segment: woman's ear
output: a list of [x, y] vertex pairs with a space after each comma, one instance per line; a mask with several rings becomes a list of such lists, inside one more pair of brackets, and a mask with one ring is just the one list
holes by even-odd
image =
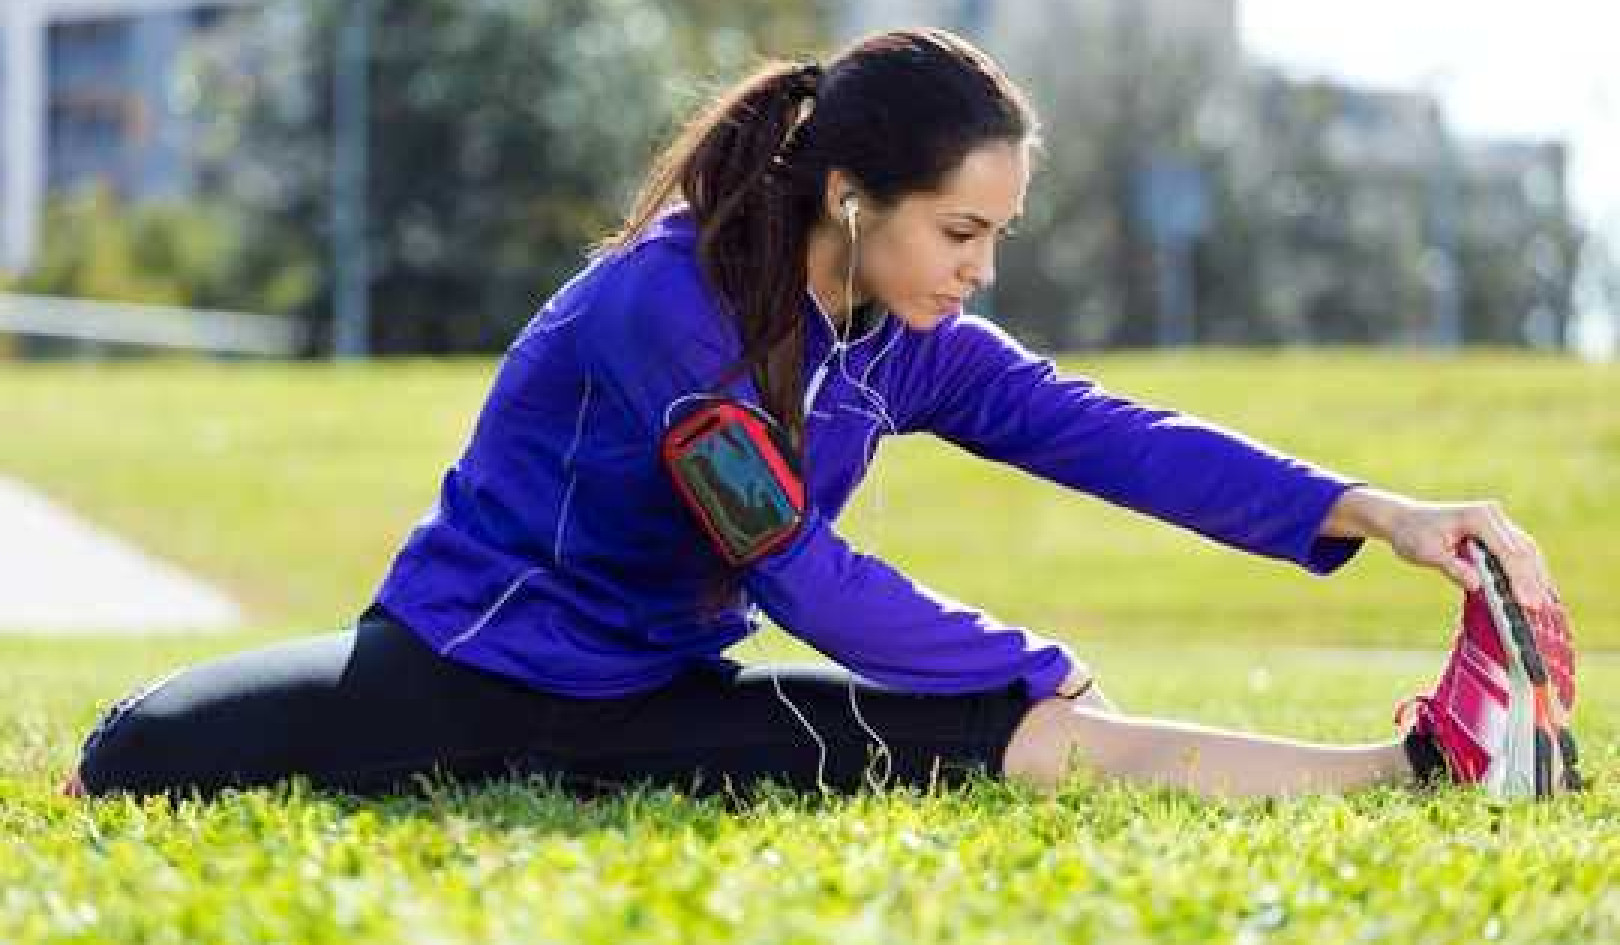
[[840, 227], [845, 226], [847, 209], [846, 199], [852, 195], [858, 202], [860, 192], [851, 175], [838, 168], [833, 168], [829, 171], [823, 198], [825, 216]]

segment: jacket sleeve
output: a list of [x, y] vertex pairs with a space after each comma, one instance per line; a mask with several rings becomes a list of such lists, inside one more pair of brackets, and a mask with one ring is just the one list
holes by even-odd
[[[781, 549], [750, 564], [741, 576], [747, 597], [781, 627], [864, 678], [910, 692], [953, 693], [1002, 688], [1021, 681], [1032, 699], [1052, 696], [1069, 675], [1088, 672], [1062, 644], [997, 621], [979, 611], [923, 587], [877, 557], [858, 552], [834, 530], [809, 491], [808, 507], [798, 530]], [[638, 260], [648, 271], [627, 274], [623, 283], [602, 293], [580, 342], [590, 368], [611, 398], [639, 419], [631, 425], [649, 437], [637, 447], [655, 452], [671, 421], [672, 407], [687, 395], [707, 389], [731, 363], [739, 348], [734, 330], [724, 323], [690, 261], [678, 256], [654, 267], [650, 258]], [[757, 391], [746, 380], [730, 389], [735, 396], [758, 403]]]
[[868, 679], [905, 690], [950, 693], [1000, 688], [1021, 680], [1031, 698], [1050, 698], [1070, 673], [1087, 673], [1065, 646], [1019, 627], [1004, 625], [985, 613], [917, 584], [881, 560], [853, 549], [814, 508], [810, 510], [795, 540], [786, 549], [756, 562], [744, 579], [750, 597], [773, 620], [820, 651]]
[[970, 451], [1192, 531], [1247, 552], [1292, 562], [1318, 574], [1330, 574], [1357, 553], [1364, 539], [1320, 536], [1322, 522], [1341, 493], [1360, 482], [1286, 455], [1231, 430], [1178, 412], [1138, 403], [1112, 393], [1087, 378], [1062, 374], [1050, 359], [1036, 356], [995, 324], [961, 312], [934, 329], [922, 346], [910, 381], [915, 408], [901, 421], [904, 428], [930, 431]]

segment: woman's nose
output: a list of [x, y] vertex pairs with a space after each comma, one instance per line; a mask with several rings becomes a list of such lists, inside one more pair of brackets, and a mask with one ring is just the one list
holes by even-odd
[[963, 275], [964, 280], [973, 287], [975, 291], [987, 288], [993, 284], [995, 276], [995, 249], [993, 243], [987, 245], [983, 251], [971, 258], [965, 267]]

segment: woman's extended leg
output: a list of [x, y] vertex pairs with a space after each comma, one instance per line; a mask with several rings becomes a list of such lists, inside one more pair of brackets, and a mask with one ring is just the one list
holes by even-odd
[[1204, 796], [1272, 796], [1311, 792], [1339, 792], [1381, 784], [1411, 783], [1415, 776], [1401, 742], [1346, 746], [1325, 745], [1223, 730], [1188, 723], [1127, 715], [1061, 699], [1047, 699], [1034, 704], [1014, 732], [1003, 759], [1006, 777], [1052, 790], [1078, 770], [1137, 784], [1186, 788]]
[[504, 774], [517, 762], [541, 768], [558, 701], [513, 681], [446, 660], [381, 612], [370, 612], [349, 631], [297, 639], [220, 658], [181, 670], [117, 703], [86, 740], [76, 775], [80, 791], [95, 794], [117, 791], [141, 794], [196, 791], [206, 794], [223, 787], [268, 784], [293, 775], [306, 776], [318, 787], [366, 793], [410, 787], [416, 776], [438, 772], [464, 778]]

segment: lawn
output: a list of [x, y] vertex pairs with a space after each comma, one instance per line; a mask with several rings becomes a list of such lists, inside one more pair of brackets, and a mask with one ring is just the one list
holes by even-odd
[[[490, 362], [278, 367], [171, 364], [6, 367], [0, 373], [0, 474], [17, 476], [225, 586], [248, 606], [254, 625], [225, 635], [0, 639], [0, 941], [526, 941], [1339, 941], [1620, 940], [1615, 731], [1620, 685], [1620, 624], [1614, 532], [1620, 471], [1620, 373], [1557, 360], [1486, 354], [1451, 360], [1356, 353], [1264, 355], [1202, 352], [1185, 356], [1108, 356], [1070, 364], [1118, 390], [1199, 414], [1381, 486], [1433, 498], [1496, 497], [1544, 543], [1586, 651], [1577, 724], [1595, 791], [1549, 804], [1495, 806], [1466, 791], [1388, 791], [1260, 804], [1204, 804], [1176, 794], [1076, 783], [1053, 799], [985, 781], [961, 791], [832, 799], [768, 797], [739, 811], [662, 792], [582, 803], [533, 784], [442, 790], [425, 799], [359, 800], [288, 787], [236, 794], [212, 804], [60, 800], [50, 790], [100, 710], [134, 684], [180, 663], [342, 623], [364, 603], [397, 541], [428, 505], [443, 466], [454, 459], [491, 371]], [[1392, 704], [1437, 670], [1457, 596], [1438, 576], [1412, 570], [1375, 546], [1330, 580], [1222, 550], [1187, 535], [915, 438], [889, 443], [846, 523], [855, 538], [942, 590], [1082, 647], [1126, 708], [1326, 740], [1384, 738]], [[747, 660], [805, 653], [777, 633], [743, 645]]]

